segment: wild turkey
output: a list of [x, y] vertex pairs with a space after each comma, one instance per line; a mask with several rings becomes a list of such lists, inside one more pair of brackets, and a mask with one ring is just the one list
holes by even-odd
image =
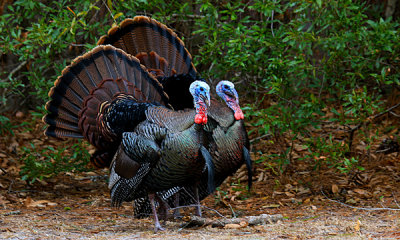
[[[75, 59], [72, 64], [63, 70], [62, 74], [56, 81], [49, 94], [51, 100], [45, 105], [49, 113], [42, 119], [49, 125], [45, 131], [46, 135], [62, 138], [67, 137], [85, 138], [100, 151], [107, 153], [107, 158], [101, 158], [105, 164], [110, 154], [115, 154], [110, 176], [111, 195], [114, 205], [118, 205], [123, 201], [145, 196], [149, 193], [150, 200], [154, 209], [154, 196], [153, 192], [167, 190], [176, 186], [187, 186], [195, 183], [196, 178], [203, 172], [206, 164], [211, 181], [213, 175], [212, 162], [206, 149], [200, 145], [203, 143], [202, 127], [207, 121], [207, 105], [209, 101], [209, 87], [204, 81], [194, 81], [190, 86], [190, 93], [194, 96], [195, 110], [177, 112], [160, 105], [168, 105], [167, 97], [158, 81], [140, 64], [138, 60], [122, 51], [111, 46], [98, 46], [88, 53]], [[161, 228], [154, 210], [156, 230]], [[126, 179], [130, 184], [123, 185]], [[212, 192], [212, 181], [209, 188]]]
[[[209, 122], [206, 127], [209, 145], [206, 147], [210, 152], [215, 169], [213, 181], [216, 187], [220, 186], [227, 177], [233, 174], [245, 163], [248, 170], [248, 188], [250, 189], [252, 185], [252, 163], [249, 152], [249, 141], [243, 120], [244, 116], [241, 109], [240, 110], [238, 95], [234, 87], [234, 84], [228, 81], [222, 81], [217, 84], [216, 90], [217, 94], [221, 97], [229, 108], [228, 108], [218, 101], [214, 100], [211, 101], [212, 107], [209, 108]], [[180, 201], [179, 205], [189, 205], [195, 203], [191, 189], [184, 189], [180, 194]], [[207, 176], [203, 174], [200, 183], [197, 185], [199, 193], [199, 199], [201, 200], [208, 196], [207, 185]]]
[[[215, 99], [211, 99], [211, 103], [208, 114], [208, 122], [205, 128], [208, 144], [206, 147], [210, 152], [215, 169], [213, 181], [216, 187], [220, 186], [227, 177], [233, 174], [245, 163], [248, 170], [248, 187], [250, 190], [252, 183], [252, 164], [249, 152], [249, 142], [243, 120], [244, 117], [239, 105], [238, 96], [233, 84], [228, 81], [220, 81], [216, 88], [217, 93], [225, 102], [228, 108]], [[197, 188], [188, 187], [171, 189], [167, 191], [157, 193], [160, 198], [168, 203], [168, 205], [177, 207], [196, 204], [209, 195], [208, 187], [208, 175], [202, 174], [200, 182], [196, 186]], [[147, 215], [151, 213], [151, 208], [148, 202], [143, 199], [136, 199], [135, 212], [142, 215]]]
[[[143, 65], [158, 79], [169, 97], [169, 102], [175, 110], [179, 109], [192, 108], [190, 92], [185, 91], [194, 80], [200, 78], [192, 62], [190, 54], [184, 46], [184, 44], [171, 29], [151, 18], [139, 16], [132, 19], [126, 19], [118, 26], [111, 28], [108, 33], [99, 40], [97, 44], [110, 44], [138, 58]], [[210, 143], [207, 147], [216, 166], [216, 186], [220, 185], [226, 177], [234, 173], [245, 162], [248, 168], [249, 182], [249, 188], [251, 184], [251, 161], [248, 150], [249, 142], [243, 122], [243, 114], [239, 107], [237, 94], [232, 83], [224, 81], [217, 85], [217, 94], [225, 101], [225, 105], [212, 97], [209, 109], [209, 121], [205, 128], [208, 132], [207, 138]], [[135, 199], [135, 215], [147, 215], [151, 210], [147, 199]], [[206, 175], [204, 175], [200, 187], [199, 196], [202, 200], [208, 195]], [[172, 193], [179, 190], [175, 188], [159, 194], [162, 198], [170, 200]], [[193, 198], [189, 200], [187, 192], [181, 195], [181, 204], [197, 202]], [[191, 195], [196, 195], [193, 189], [187, 189]]]
[[208, 191], [213, 192], [213, 167], [211, 157], [207, 150], [202, 146], [205, 142], [202, 124], [207, 123], [207, 107], [208, 85], [201, 81], [194, 81], [190, 87], [195, 103], [196, 111], [191, 110], [176, 112], [160, 106], [149, 107], [146, 111], [146, 120], [139, 124], [133, 132], [123, 133], [122, 143], [111, 165], [110, 185], [112, 201], [114, 206], [118, 206], [124, 201], [131, 201], [148, 195], [155, 220], [155, 231], [163, 229], [159, 223], [154, 202], [156, 192], [178, 187], [196, 186], [197, 181], [204, 171], [204, 166], [207, 166], [207, 178], [210, 182]]

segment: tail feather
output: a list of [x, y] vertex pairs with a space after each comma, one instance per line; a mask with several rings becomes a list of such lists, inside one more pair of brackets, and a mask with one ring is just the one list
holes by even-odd
[[[144, 16], [138, 16], [132, 19], [126, 19], [118, 26], [114, 27], [109, 30], [107, 35], [101, 37], [97, 44], [99, 45], [106, 44], [110, 44], [121, 49], [131, 55], [139, 58], [143, 54], [149, 54], [153, 52], [160, 56], [167, 64], [165, 69], [161, 69], [167, 77], [176, 74], [188, 74], [195, 78], [197, 72], [193, 64], [191, 55], [185, 47], [183, 41], [171, 29], [155, 20]], [[158, 63], [150, 63], [141, 58], [141, 64], [145, 65], [148, 68], [152, 69]]]
[[58, 116], [59, 119], [64, 119], [74, 122], [78, 121], [78, 117], [75, 113], [75, 111], [79, 111], [76, 106], [72, 104], [68, 101], [64, 101], [62, 102], [63, 106], [62, 107], [56, 108], [54, 105], [50, 104], [46, 106], [46, 108], [49, 112], [54, 113], [47, 116], [47, 117], [51, 119], [53, 118], [53, 115]]
[[83, 138], [82, 134], [77, 132], [67, 130], [60, 128], [57, 127], [53, 125], [48, 127], [45, 133], [48, 136], [58, 138]]
[[[165, 59], [165, 58], [160, 57], [156, 52], [153, 51], [148, 54], [143, 52], [137, 55], [136, 56], [142, 64], [146, 66], [146, 67], [153, 76], [158, 77], [162, 76], [163, 77], [164, 77], [166, 72], [168, 72], [168, 63]], [[176, 70], [174, 69], [173, 68], [171, 73], [172, 75], [176, 74]]]

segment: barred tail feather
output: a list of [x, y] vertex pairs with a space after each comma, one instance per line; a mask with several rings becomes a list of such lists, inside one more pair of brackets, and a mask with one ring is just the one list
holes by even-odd
[[[168, 77], [177, 74], [188, 74], [195, 78], [197, 72], [192, 62], [192, 57], [184, 45], [183, 41], [169, 28], [165, 25], [151, 18], [143, 16], [138, 16], [132, 19], [126, 19], [118, 26], [111, 28], [107, 35], [101, 37], [97, 44], [99, 45], [106, 44], [110, 44], [121, 49], [131, 55], [137, 57], [141, 60], [141, 64], [145, 65], [148, 69], [156, 69], [155, 67], [159, 63], [154, 62], [144, 61], [144, 58], [140, 59], [143, 54], [149, 55], [153, 52], [160, 57], [151, 59], [156, 60], [162, 59], [163, 65], [158, 67], [166, 67], [165, 69], [159, 68]], [[167, 66], [163, 63], [168, 63]]]

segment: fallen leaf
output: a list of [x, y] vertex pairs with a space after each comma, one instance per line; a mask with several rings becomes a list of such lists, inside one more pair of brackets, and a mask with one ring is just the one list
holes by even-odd
[[246, 227], [250, 224], [249, 223], [245, 221], [242, 221], [238, 224], [242, 227]]
[[264, 172], [261, 172], [259, 176], [258, 177], [257, 182], [261, 182], [264, 178]]
[[27, 197], [25, 201], [25, 206], [28, 208], [32, 208], [36, 207], [43, 208], [47, 206], [55, 206], [58, 204], [47, 200], [41, 200], [35, 201], [33, 200], [29, 197]]
[[337, 194], [339, 191], [339, 187], [335, 184], [333, 184], [332, 187], [332, 193]]
[[354, 225], [354, 230], [357, 232], [361, 231], [360, 230], [361, 224], [360, 220], [357, 220], [355, 227]]
[[317, 207], [313, 205], [310, 207], [314, 210], [317, 210]]
[[236, 229], [241, 228], [243, 227], [239, 224], [227, 224], [223, 227], [226, 229]]
[[351, 204], [355, 204], [358, 202], [356, 200], [351, 198], [351, 199], [346, 200], [346, 202], [344, 203]]
[[363, 189], [354, 189], [353, 191], [357, 193], [358, 194], [363, 195], [367, 195], [371, 194], [367, 191]]
[[308, 148], [308, 146], [298, 144], [294, 144], [293, 146], [295, 150], [299, 152], [302, 151], [309, 149]]
[[285, 195], [292, 198], [293, 196], [294, 198], [295, 194], [289, 192], [285, 192]]

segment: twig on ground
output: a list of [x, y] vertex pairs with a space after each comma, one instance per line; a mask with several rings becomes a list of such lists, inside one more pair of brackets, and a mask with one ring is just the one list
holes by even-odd
[[364, 125], [366, 126], [374, 120], [379, 117], [387, 113], [389, 113], [394, 109], [400, 106], [400, 103], [397, 104], [389, 108], [382, 112], [372, 116], [368, 117], [366, 121], [364, 122], [359, 123], [358, 125], [353, 128], [350, 129], [349, 144], [349, 149], [351, 149], [352, 144], [353, 140], [354, 132], [359, 129]]
[[12, 185], [14, 184], [14, 180], [11, 180], [11, 182], [9, 186], [8, 192], [6, 193], [11, 193], [12, 191]]
[[233, 211], [233, 206], [232, 208], [231, 204], [229, 204], [230, 209], [232, 213], [232, 215], [235, 219], [237, 216], [234, 210]]
[[400, 118], [400, 115], [397, 114], [391, 111], [389, 111], [390, 114], [396, 117]]
[[400, 207], [400, 206], [397, 201], [395, 197], [394, 196], [393, 191], [392, 193], [393, 199], [399, 209]]
[[[227, 218], [224, 216], [216, 210], [203, 205], [199, 205], [201, 208], [205, 208], [206, 209], [214, 212], [218, 215], [223, 218]], [[172, 210], [184, 208], [191, 207], [197, 207], [198, 205], [196, 204], [191, 204], [193, 205], [177, 206], [179, 207], [170, 208], [167, 210]]]
[[3, 82], [7, 81], [9, 79], [18, 71], [25, 65], [27, 64], [27, 60], [25, 60], [22, 62], [8, 74], [7, 78], [1, 81]]
[[264, 138], [268, 138], [272, 137], [272, 134], [266, 134], [252, 139], [251, 138], [250, 143], [256, 142], [254, 141], [260, 140]]
[[214, 220], [197, 216], [192, 216], [188, 217], [184, 220], [188, 222], [185, 226], [206, 226], [210, 225], [213, 227], [224, 227], [229, 224], [235, 225], [230, 227], [235, 228], [237, 228], [255, 225], [273, 223], [283, 219], [283, 216], [280, 214], [272, 215], [266, 214], [262, 214], [258, 216], [248, 216], [241, 218], [235, 218], [219, 220], [220, 219]]

